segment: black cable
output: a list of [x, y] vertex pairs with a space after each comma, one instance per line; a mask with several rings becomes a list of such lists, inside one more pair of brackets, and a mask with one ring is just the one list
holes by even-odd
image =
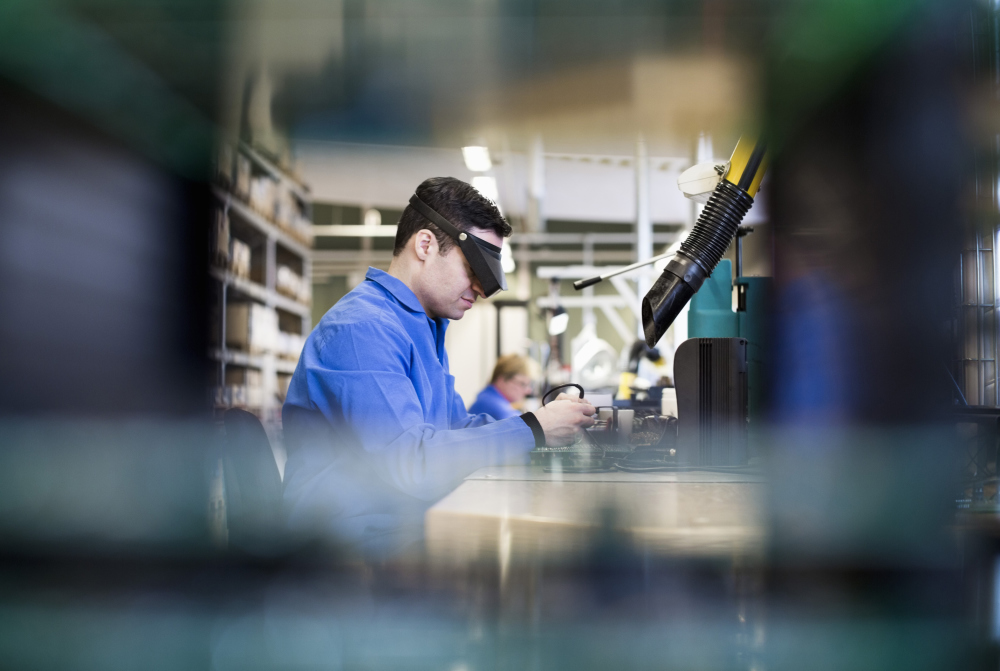
[[[754, 475], [764, 475], [762, 470], [746, 466], [729, 467], [717, 466], [705, 466], [670, 464], [644, 467], [624, 465], [621, 460], [611, 462], [608, 466], [564, 466], [559, 470], [564, 473], [591, 473], [620, 471], [633, 473], [656, 472], [695, 472], [700, 471], [722, 473]], [[551, 465], [542, 469], [547, 473], [555, 472]]]
[[616, 462], [614, 468], [620, 471], [637, 473], [646, 472], [687, 472], [702, 471], [724, 473], [758, 475], [763, 475], [762, 471], [748, 466], [735, 466], [731, 467], [719, 466], [704, 466], [672, 464], [667, 464], [652, 466], [627, 466], [620, 462]]
[[548, 390], [542, 397], [541, 403], [543, 406], [547, 404], [546, 400], [550, 394], [565, 388], [574, 387], [580, 391], [580, 398], [583, 399], [585, 392], [581, 385], [573, 383], [559, 385]]

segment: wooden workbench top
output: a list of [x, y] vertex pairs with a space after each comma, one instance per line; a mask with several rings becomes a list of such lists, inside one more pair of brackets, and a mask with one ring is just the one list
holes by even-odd
[[587, 552], [598, 538], [610, 531], [642, 551], [666, 555], [725, 556], [758, 554], [763, 549], [764, 529], [762, 514], [764, 480], [758, 475], [700, 471], [673, 473], [546, 473], [538, 467], [490, 467], [476, 472], [428, 511], [426, 518], [427, 551], [433, 559], [446, 562], [463, 562], [503, 557], [515, 560], [534, 557], [569, 558]]

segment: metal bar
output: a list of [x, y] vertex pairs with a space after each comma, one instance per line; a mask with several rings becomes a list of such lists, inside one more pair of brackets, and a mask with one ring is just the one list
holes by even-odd
[[[669, 257], [674, 256], [674, 252], [665, 252], [665, 253], [637, 262], [625, 267], [612, 270], [595, 277], [590, 277], [583, 281], [578, 283], [574, 283], [574, 287], [579, 289], [591, 286], [606, 279], [610, 279], [616, 276], [648, 266], [658, 261]], [[642, 283], [638, 281], [640, 292], [642, 292]]]
[[[547, 262], [554, 263], [578, 264], [582, 259], [582, 250], [532, 250], [524, 252], [518, 252], [516, 258], [517, 264], [543, 263]], [[315, 250], [312, 256], [314, 269], [323, 264], [339, 263], [349, 264], [355, 267], [359, 266], [359, 250]], [[594, 254], [595, 263], [605, 263], [626, 262], [631, 258], [631, 250], [596, 250]], [[391, 250], [372, 250], [370, 258], [372, 264], [387, 263], [392, 259]], [[601, 267], [597, 265], [596, 270], [601, 271]]]
[[[594, 251], [592, 238], [587, 238], [584, 243], [583, 252], [583, 259], [584, 265], [593, 265], [593, 259]], [[585, 307], [583, 310], [583, 322], [584, 326], [596, 324], [596, 318], [592, 307]], [[583, 296], [591, 299], [594, 295], [593, 287], [589, 287], [584, 290]]]
[[605, 305], [616, 308], [623, 307], [628, 307], [628, 303], [626, 299], [621, 296], [611, 295], [596, 296], [592, 298], [588, 299], [581, 296], [562, 296], [554, 297], [546, 295], [535, 299], [536, 306], [543, 308], [555, 308], [561, 306], [565, 308], [582, 308], [588, 305], [599, 309]]
[[[223, 280], [219, 285], [221, 294], [220, 335], [221, 339], [219, 345], [221, 351], [225, 352], [227, 348], [227, 344], [226, 340], [227, 336], [227, 281]], [[220, 377], [218, 387], [225, 387], [226, 359], [224, 356], [220, 356], [218, 360], [220, 368]]]
[[[982, 360], [984, 355], [983, 307], [976, 307], [976, 327], [977, 355], [979, 362], [977, 366], [978, 372], [978, 395], [977, 404], [985, 404], [985, 364]], [[976, 305], [981, 305], [983, 301], [983, 259], [981, 230], [977, 229], [975, 233], [976, 247]]]
[[397, 225], [391, 225], [370, 226], [360, 225], [314, 225], [311, 229], [315, 237], [359, 237], [363, 238], [384, 237], [396, 237]]
[[[519, 243], [526, 243], [536, 245], [559, 244], [583, 244], [585, 237], [590, 236], [595, 244], [620, 244], [635, 245], [635, 232], [611, 233], [549, 233], [516, 233], [512, 240]], [[657, 233], [653, 232], [652, 239], [654, 244], [667, 244], [675, 242], [681, 236], [681, 232], [665, 232]], [[678, 223], [673, 225], [682, 225]]]
[[[646, 143], [640, 135], [636, 140], [635, 159], [636, 189], [636, 225], [635, 262], [653, 257], [652, 226], [650, 212], [649, 158]], [[650, 285], [647, 270], [636, 274], [637, 293], [642, 296], [646, 294]], [[643, 338], [643, 327], [640, 319], [637, 325], [638, 332], [637, 337]]]
[[[611, 244], [632, 245], [636, 244], [636, 236], [634, 232], [612, 233], [517, 233], [511, 240], [520, 244], [541, 245], [584, 245], [589, 240], [594, 244]], [[378, 226], [350, 225], [335, 225], [314, 225], [311, 230], [315, 237], [395, 237], [397, 226], [387, 224]], [[654, 244], [670, 244], [680, 237], [680, 233], [664, 232], [662, 233], [652, 233], [651, 238]]]
[[[312, 282], [312, 262], [311, 258], [307, 256], [302, 259], [303, 267], [303, 271], [302, 276], [304, 281]], [[302, 319], [302, 335], [304, 336], [308, 335], [311, 329], [311, 304], [309, 307], [309, 312], [301, 315]]]
[[[958, 261], [959, 269], [959, 307], [956, 315], [961, 350], [961, 354], [956, 362], [957, 373], [961, 380], [960, 385], [963, 391], [967, 391], [967, 381], [965, 371], [965, 366], [961, 363], [965, 353], [965, 341], [966, 337], [964, 325], [964, 309], [965, 293], [965, 261], [964, 252], [960, 252]], [[963, 392], [962, 399], [966, 398]]]
[[610, 272], [602, 275], [602, 279], [608, 279], [652, 264], [658, 261], [674, 256], [674, 252], [669, 252], [654, 256], [653, 256], [615, 271]]
[[536, 270], [537, 277], [544, 279], [549, 279], [556, 277], [563, 279], [575, 279], [599, 275], [605, 272], [610, 272], [619, 268], [614, 266], [610, 267], [600, 267], [592, 265], [571, 265], [569, 266], [539, 266]]
[[[995, 362], [1000, 360], [1000, 252], [1000, 226], [995, 226], [993, 230], [993, 264], [994, 268], [993, 279], [993, 296], [994, 300], [993, 317], [994, 349], [993, 356]], [[1000, 368], [994, 363], [994, 395], [993, 404], [1000, 405]], [[1000, 134], [997, 140], [1000, 145]], [[997, 153], [1000, 154], [1000, 146]]]

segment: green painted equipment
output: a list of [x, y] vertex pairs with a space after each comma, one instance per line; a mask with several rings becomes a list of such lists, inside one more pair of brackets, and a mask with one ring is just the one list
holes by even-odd
[[[691, 298], [688, 317], [688, 338], [745, 338], [748, 342], [747, 356], [748, 372], [749, 415], [752, 424], [760, 416], [766, 379], [765, 357], [766, 351], [767, 308], [772, 279], [768, 277], [738, 277], [733, 281], [731, 260], [726, 259], [721, 261], [697, 293]], [[737, 292], [737, 310], [733, 310], [733, 287]]]

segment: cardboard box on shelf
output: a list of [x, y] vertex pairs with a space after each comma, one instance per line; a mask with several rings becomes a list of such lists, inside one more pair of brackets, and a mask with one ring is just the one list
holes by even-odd
[[246, 388], [246, 397], [247, 407], [254, 408], [262, 408], [264, 404], [264, 389], [260, 386], [252, 386], [248, 385]]
[[248, 352], [255, 354], [274, 351], [277, 343], [278, 325], [277, 313], [271, 308], [252, 302], [240, 302], [227, 305], [227, 318], [226, 343], [228, 347]]
[[298, 216], [298, 207], [291, 192], [286, 183], [283, 182], [278, 185], [276, 190], [275, 207], [274, 215], [276, 224], [283, 229], [288, 230]]
[[250, 275], [252, 255], [250, 246], [242, 241], [235, 238], [231, 238], [229, 250], [229, 269], [231, 273], [237, 277], [244, 279], [249, 279]]
[[269, 177], [263, 176], [259, 176], [251, 179], [249, 204], [255, 210], [267, 219], [273, 220], [275, 215], [275, 202], [277, 187], [277, 183]]
[[234, 159], [234, 154], [232, 145], [223, 142], [218, 146], [216, 154], [216, 180], [220, 186], [226, 189], [230, 189], [233, 185]]
[[221, 409], [231, 408], [258, 409], [263, 408], [264, 393], [262, 387], [246, 385], [223, 385], [215, 388], [214, 395], [215, 407]]
[[277, 336], [276, 353], [283, 358], [296, 361], [298, 360], [305, 343], [305, 338], [301, 335], [278, 330]]
[[244, 200], [249, 200], [251, 191], [252, 169], [250, 159], [241, 153], [237, 153], [236, 158], [236, 164], [234, 190], [235, 194]]
[[298, 300], [301, 294], [303, 282], [301, 276], [294, 271], [289, 266], [283, 265], [278, 265], [276, 273], [276, 288], [278, 292], [297, 300]]
[[289, 233], [295, 238], [304, 244], [311, 247], [314, 241], [314, 236], [312, 230], [312, 222], [303, 216], [298, 216], [293, 219]]
[[292, 376], [288, 374], [280, 373], [277, 376], [277, 386], [276, 393], [278, 400], [283, 403], [286, 399]]
[[304, 278], [287, 266], [279, 265], [277, 269], [276, 278], [276, 287], [278, 292], [283, 294], [300, 302], [307, 304], [311, 303], [311, 284]]
[[222, 209], [216, 209], [215, 214], [215, 219], [212, 233], [211, 254], [212, 262], [216, 265], [223, 268], [229, 267], [230, 257], [230, 225], [227, 213]]

